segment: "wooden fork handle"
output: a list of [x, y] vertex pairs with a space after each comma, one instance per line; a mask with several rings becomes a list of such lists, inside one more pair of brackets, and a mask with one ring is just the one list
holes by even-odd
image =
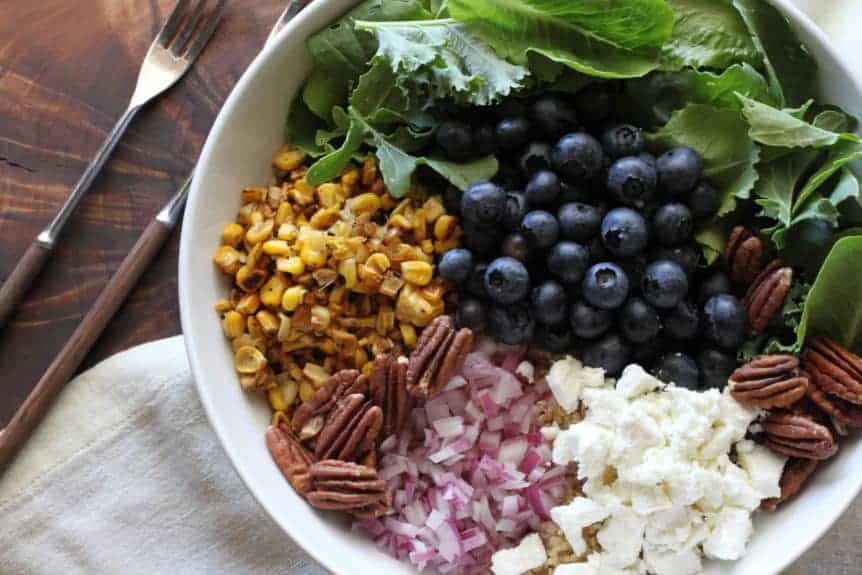
[[[0, 435], [0, 471], [8, 464], [29, 437], [67, 381], [73, 376], [88, 352], [97, 340], [110, 320], [115, 314], [170, 235], [172, 227], [153, 219], [99, 296], [94, 304], [38, 383], [15, 414], [6, 428]], [[40, 254], [30, 257], [47, 257]]]
[[34, 239], [22, 257], [0, 287], [0, 329], [4, 326], [18, 304], [22, 299], [44, 266], [52, 252], [51, 248]]

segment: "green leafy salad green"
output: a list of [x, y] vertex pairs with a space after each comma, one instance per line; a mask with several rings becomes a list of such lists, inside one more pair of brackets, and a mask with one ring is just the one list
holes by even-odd
[[742, 222], [770, 241], [778, 256], [802, 271], [780, 317], [790, 339], [750, 342], [757, 350], [797, 349], [807, 330], [823, 332], [862, 351], [862, 318], [856, 317], [862, 281], [848, 273], [854, 259], [862, 258], [862, 237], [856, 236], [854, 226], [862, 223], [859, 180], [850, 167], [862, 154], [862, 140], [855, 134], [856, 120], [840, 109], [815, 102], [816, 63], [778, 10], [761, 0], [367, 0], [307, 41], [314, 69], [290, 110], [288, 130], [291, 142], [316, 159], [306, 178], [315, 185], [335, 178], [349, 162], [375, 152], [387, 188], [397, 198], [409, 192], [417, 170], [430, 170], [463, 190], [473, 181], [493, 178], [500, 167], [493, 155], [459, 163], [444, 159], [433, 144], [435, 129], [454, 109], [492, 106], [503, 99], [546, 92], [576, 92], [594, 82], [615, 82], [627, 114], [651, 129], [646, 138], [656, 153], [675, 146], [688, 146], [703, 156], [705, 176], [722, 190], [723, 202], [715, 220], [702, 227], [697, 236], [708, 262], [718, 257], [730, 227]]

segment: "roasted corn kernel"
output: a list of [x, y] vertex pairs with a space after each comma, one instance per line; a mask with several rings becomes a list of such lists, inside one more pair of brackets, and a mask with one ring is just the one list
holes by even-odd
[[404, 345], [411, 350], [416, 344], [417, 338], [417, 334], [415, 329], [413, 325], [406, 323], [400, 323], [399, 328]]
[[280, 150], [273, 160], [274, 167], [280, 170], [288, 172], [297, 168], [305, 161], [305, 153], [297, 149], [293, 149], [289, 147], [285, 147]]
[[218, 248], [214, 256], [214, 262], [222, 272], [229, 275], [233, 275], [237, 273], [241, 266], [240, 253], [234, 248], [228, 245], [223, 245]]
[[260, 299], [263, 304], [270, 308], [276, 308], [280, 305], [284, 291], [287, 287], [287, 283], [280, 274], [275, 274], [260, 288]]
[[307, 362], [302, 370], [303, 375], [307, 381], [308, 381], [316, 388], [321, 386], [328, 380], [331, 375], [332, 374], [322, 366], [311, 362]]
[[286, 411], [289, 405], [286, 401], [281, 387], [277, 385], [269, 388], [267, 391], [268, 398], [271, 408], [275, 411]]
[[294, 311], [301, 305], [303, 296], [307, 290], [301, 286], [293, 286], [288, 288], [284, 291], [281, 303], [284, 310], [290, 312]]
[[406, 261], [401, 264], [401, 270], [402, 276], [405, 281], [418, 286], [424, 286], [429, 284], [433, 276], [433, 268], [429, 263], [422, 261]]
[[225, 334], [229, 339], [234, 339], [245, 333], [245, 320], [242, 314], [233, 310], [226, 313], [222, 321], [222, 327]]
[[242, 202], [245, 204], [252, 203], [260, 203], [266, 200], [268, 190], [263, 187], [249, 187], [243, 189], [241, 195]]
[[238, 372], [244, 374], [253, 374], [262, 370], [267, 364], [266, 358], [262, 352], [255, 347], [249, 346], [243, 346], [236, 351], [235, 358], [235, 367]]
[[268, 255], [278, 257], [291, 256], [291, 249], [287, 241], [276, 239], [266, 241], [263, 245], [263, 252]]
[[434, 225], [433, 234], [435, 239], [442, 241], [450, 238], [457, 226], [457, 218], [450, 215], [442, 215], [435, 221]]
[[223, 314], [233, 309], [233, 304], [229, 300], [225, 299], [221, 299], [216, 302], [214, 308], [217, 314]]
[[242, 296], [235, 307], [235, 310], [239, 313], [245, 316], [253, 315], [259, 309], [261, 302], [260, 298], [257, 293], [249, 293]]
[[243, 241], [245, 233], [245, 229], [240, 224], [232, 222], [224, 226], [221, 235], [221, 240], [223, 244], [235, 247], [239, 246]]
[[299, 386], [299, 394], [301, 401], [305, 402], [311, 399], [315, 392], [315, 388], [307, 381], [303, 381]]
[[305, 264], [299, 256], [294, 256], [286, 258], [280, 258], [276, 260], [276, 266], [277, 270], [284, 273], [288, 273], [294, 276], [299, 276], [305, 272]]
[[347, 258], [339, 263], [338, 270], [339, 275], [344, 278], [346, 288], [353, 289], [357, 284], [358, 279], [357, 266], [357, 261], [353, 258]]
[[278, 331], [280, 324], [278, 317], [272, 312], [268, 310], [260, 310], [254, 315], [264, 333], [268, 336], [275, 335]]
[[325, 183], [317, 187], [317, 194], [320, 205], [324, 208], [340, 208], [342, 200], [344, 199], [344, 191], [341, 185], [333, 182]]
[[332, 318], [330, 310], [326, 307], [319, 305], [315, 305], [311, 307], [311, 326], [314, 331], [321, 332], [329, 327]]
[[265, 283], [268, 278], [267, 272], [258, 268], [253, 268], [246, 265], [239, 268], [236, 274], [235, 280], [238, 287], [247, 292], [254, 292], [260, 288]]
[[289, 336], [291, 331], [291, 318], [281, 312], [279, 315], [279, 326], [277, 334], [277, 341], [282, 342], [288, 341]]

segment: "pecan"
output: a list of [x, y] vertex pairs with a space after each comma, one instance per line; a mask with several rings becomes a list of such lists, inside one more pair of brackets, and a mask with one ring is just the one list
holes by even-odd
[[310, 470], [313, 486], [306, 499], [314, 506], [321, 509], [348, 511], [363, 517], [375, 517], [383, 514], [391, 505], [391, 499], [386, 482], [380, 478], [374, 468], [348, 462], [335, 460], [324, 460], [312, 465]]
[[808, 390], [808, 398], [823, 412], [834, 421], [834, 425], [854, 427], [858, 428], [862, 427], [862, 406], [856, 405], [839, 398], [824, 391], [820, 384], [821, 378], [819, 374], [812, 373]]
[[338, 400], [353, 393], [366, 393], [369, 381], [356, 370], [349, 370], [345, 369], [335, 373], [317, 390], [312, 397], [297, 408], [291, 420], [291, 426], [295, 433], [299, 433], [312, 418], [329, 413], [335, 406]]
[[375, 359], [370, 377], [370, 394], [374, 402], [383, 412], [384, 418], [381, 438], [385, 438], [400, 432], [406, 423], [409, 413], [409, 399], [406, 384], [406, 377], [408, 361], [406, 357], [394, 357], [386, 354]]
[[313, 464], [313, 459], [310, 453], [302, 446], [297, 438], [286, 425], [270, 426], [265, 435], [266, 444], [275, 462], [285, 477], [297, 492], [304, 495], [309, 493], [312, 488], [312, 481], [311, 468]]
[[473, 345], [473, 332], [468, 329], [454, 330], [452, 317], [448, 316], [439, 316], [428, 325], [422, 333], [409, 359], [406, 376], [407, 389], [411, 395], [418, 397], [431, 397], [437, 394], [445, 384], [462, 366]]
[[815, 460], [798, 458], [790, 458], [786, 464], [780, 482], [781, 493], [780, 497], [763, 500], [761, 504], [762, 509], [770, 511], [774, 510], [779, 506], [796, 495], [818, 467], [819, 461]]
[[747, 311], [749, 322], [754, 333], [761, 333], [767, 326], [770, 321], [781, 308], [786, 297], [791, 287], [793, 278], [793, 271], [791, 267], [785, 265], [779, 260], [774, 260], [756, 277], [750, 285], [745, 295], [743, 303]]
[[731, 279], [734, 283], [745, 286], [749, 285], [763, 269], [763, 259], [764, 247], [761, 239], [742, 226], [737, 226], [731, 232], [723, 256], [724, 263], [728, 270]]
[[808, 386], [808, 376], [799, 369], [799, 359], [790, 355], [770, 355], [756, 359], [735, 370], [730, 376], [731, 394], [740, 403], [764, 409], [788, 407], [805, 396]]
[[838, 450], [838, 445], [831, 431], [828, 427], [817, 422], [813, 417], [800, 413], [794, 413], [783, 411], [778, 411], [770, 414], [761, 422], [766, 436], [766, 446], [776, 452], [787, 456], [807, 459], [824, 460], [834, 456]]
[[853, 404], [862, 406], [862, 359], [858, 356], [843, 346], [829, 339], [815, 337], [808, 339], [804, 355], [806, 367], [816, 373], [817, 384], [824, 392], [837, 397]]
[[383, 424], [383, 414], [380, 408], [371, 404], [363, 394], [350, 394], [329, 414], [319, 435], [315, 447], [315, 456], [319, 459], [337, 459], [345, 461], [353, 461], [361, 458], [376, 447], [376, 441]]

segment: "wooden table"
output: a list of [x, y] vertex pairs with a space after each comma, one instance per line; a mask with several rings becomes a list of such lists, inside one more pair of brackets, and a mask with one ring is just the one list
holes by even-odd
[[[39, 0], [3, 2], [0, 24], [0, 278], [5, 278], [35, 235], [50, 220], [128, 102], [145, 51], [176, 0]], [[96, 298], [149, 219], [189, 173], [221, 103], [262, 44], [287, 0], [232, 0], [221, 27], [192, 70], [177, 86], [139, 115], [94, 186], [72, 218], [49, 266], [37, 281], [24, 304], [0, 335], [0, 429], [5, 424]], [[177, 249], [179, 236], [177, 232], [88, 357], [85, 367], [107, 356], [143, 342], [180, 333], [177, 296]]]

